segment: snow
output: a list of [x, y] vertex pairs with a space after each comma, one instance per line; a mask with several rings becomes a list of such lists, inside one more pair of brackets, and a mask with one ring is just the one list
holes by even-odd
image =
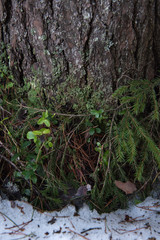
[[30, 204], [20, 201], [0, 200], [0, 240], [17, 240], [22, 239], [31, 240], [52, 239], [57, 240], [61, 239], [66, 240], [81, 240], [85, 239], [94, 240], [134, 240], [138, 239], [139, 240], [160, 239], [160, 221], [159, 217], [160, 209], [160, 200], [148, 197], [145, 201], [137, 205], [131, 205], [128, 209], [120, 210], [107, 214], [106, 213], [99, 215], [96, 210], [91, 211], [88, 206], [84, 204], [84, 205], [76, 215], [75, 206], [69, 205], [60, 211], [46, 212], [42, 213], [34, 209]]

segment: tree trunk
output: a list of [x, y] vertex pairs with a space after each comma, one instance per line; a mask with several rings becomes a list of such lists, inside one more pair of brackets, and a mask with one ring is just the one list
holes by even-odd
[[16, 81], [23, 84], [24, 76], [31, 82], [33, 79], [33, 74], [37, 73], [38, 79], [42, 86], [52, 86], [52, 89], [57, 89], [58, 85], [71, 78], [76, 82], [76, 86], [83, 87], [87, 85], [91, 86], [95, 92], [98, 88], [105, 94], [106, 100], [119, 84], [118, 79], [123, 81], [128, 78], [144, 78], [153, 79], [156, 75], [159, 68], [160, 62], [160, 0], [56, 0], [0, 0], [0, 40], [4, 42], [8, 47], [7, 51], [10, 58], [9, 63]]

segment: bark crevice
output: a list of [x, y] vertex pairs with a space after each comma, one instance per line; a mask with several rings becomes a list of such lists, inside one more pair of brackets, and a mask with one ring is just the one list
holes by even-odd
[[89, 44], [91, 35], [93, 28], [93, 23], [95, 16], [96, 6], [96, 2], [90, 0], [90, 4], [92, 11], [91, 10], [92, 16], [88, 24], [89, 25], [88, 32], [86, 34], [86, 39], [84, 43], [83, 51], [84, 59], [84, 69], [85, 73], [84, 75], [84, 79], [86, 86], [88, 83], [88, 74], [89, 58], [89, 52], [90, 48]]
[[138, 0], [136, 0], [134, 3], [133, 14], [133, 18], [132, 23], [133, 29], [135, 33], [136, 39], [135, 38], [136, 43], [135, 54], [134, 52], [135, 64], [135, 65], [138, 70], [138, 51], [139, 41], [140, 37], [136, 27], [137, 24], [136, 23], [137, 19], [136, 21], [137, 11], [137, 6]]

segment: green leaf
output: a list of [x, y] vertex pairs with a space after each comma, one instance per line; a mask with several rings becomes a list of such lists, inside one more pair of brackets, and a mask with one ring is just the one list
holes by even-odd
[[49, 138], [48, 136], [48, 141], [51, 141], [52, 139], [51, 135]]
[[50, 127], [50, 121], [48, 119], [40, 118], [37, 123], [40, 125], [44, 124], [48, 127]]
[[91, 114], [95, 116], [97, 118], [99, 118], [99, 114], [100, 115], [98, 111], [94, 110], [91, 110]]
[[101, 114], [104, 113], [104, 109], [100, 109], [98, 112]]
[[89, 132], [90, 135], [94, 135], [95, 131], [94, 127], [93, 129], [92, 127]]
[[48, 118], [48, 110], [47, 109], [44, 116], [46, 117], [44, 118]]
[[34, 143], [38, 142], [37, 141], [37, 136], [34, 136]]
[[30, 196], [30, 192], [31, 194], [30, 189], [25, 189], [23, 192], [25, 195]]
[[91, 122], [87, 119], [86, 122], [86, 126], [91, 127], [93, 126], [93, 123]]
[[44, 119], [48, 118], [48, 110], [44, 111], [46, 112], [42, 112], [42, 118]]
[[53, 147], [53, 143], [52, 142], [48, 142], [48, 146], [51, 147]]
[[37, 167], [37, 164], [35, 163], [30, 165], [32, 166], [31, 167], [33, 171], [36, 171]]
[[23, 171], [22, 173], [26, 180], [30, 179], [31, 176], [34, 175], [34, 171], [32, 170], [25, 170], [27, 171]]
[[40, 130], [42, 129], [33, 131], [33, 133], [34, 135], [39, 136], [43, 135], [43, 131]]
[[14, 176], [15, 178], [22, 177], [22, 173], [20, 172], [15, 171], [14, 174]]
[[50, 133], [50, 129], [44, 128], [42, 128], [42, 129], [34, 131], [33, 130], [34, 135], [39, 136], [43, 135], [44, 134], [49, 134]]
[[41, 118], [37, 121], [38, 125], [39, 125], [43, 124], [45, 119], [43, 118]]
[[34, 139], [35, 135], [33, 132], [34, 131], [29, 131], [27, 134], [27, 139]]
[[50, 129], [42, 128], [41, 130], [43, 134], [50, 134]]
[[31, 179], [34, 184], [38, 183], [37, 182], [37, 178], [36, 175], [32, 175]]
[[97, 142], [97, 146], [99, 146], [100, 148], [101, 144], [100, 142], [99, 142]]
[[10, 82], [6, 85], [6, 89], [12, 88], [14, 84], [15, 83]]
[[46, 119], [42, 122], [48, 127], [50, 127], [50, 121], [47, 119]]
[[99, 152], [100, 154], [102, 149], [100, 148], [102, 147], [95, 147], [95, 151]]
[[106, 150], [103, 155], [103, 160], [105, 163], [109, 162], [107, 161], [109, 154], [109, 150]]
[[101, 133], [101, 129], [100, 128], [96, 128], [96, 133]]
[[[39, 149], [41, 145], [42, 142], [41, 141], [36, 135], [35, 137], [37, 138], [35, 144], [36, 142], [36, 148], [38, 148]], [[36, 150], [35, 148], [35, 151], [37, 154]]]

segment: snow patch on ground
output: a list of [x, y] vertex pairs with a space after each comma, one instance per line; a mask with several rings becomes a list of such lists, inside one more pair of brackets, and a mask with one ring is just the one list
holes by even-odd
[[0, 240], [17, 240], [24, 239], [31, 240], [52, 239], [57, 240], [61, 239], [66, 240], [81, 240], [85, 239], [94, 240], [135, 240], [160, 239], [160, 200], [154, 199], [152, 197], [148, 197], [145, 201], [135, 206], [133, 205], [124, 210], [120, 210], [107, 214], [106, 213], [99, 215], [96, 210], [91, 211], [87, 205], [84, 205], [79, 211], [77, 216], [74, 206], [69, 205], [60, 211], [47, 212], [41, 213], [33, 209], [33, 207], [29, 204], [24, 202], [3, 200], [0, 201]]

